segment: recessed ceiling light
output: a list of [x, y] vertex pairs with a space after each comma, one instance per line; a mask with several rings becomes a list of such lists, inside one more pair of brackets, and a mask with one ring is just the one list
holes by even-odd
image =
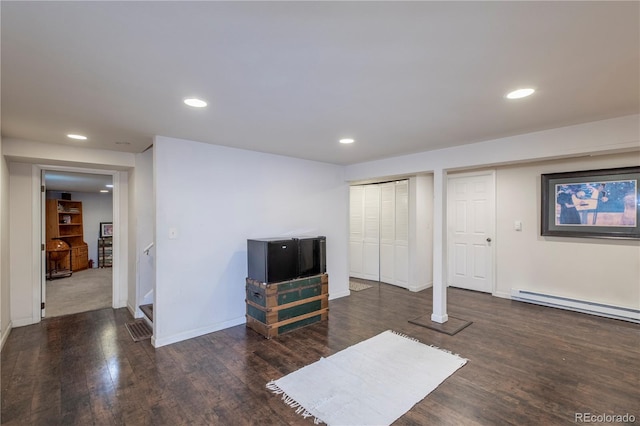
[[338, 141], [342, 144], [349, 144], [354, 143], [354, 139], [348, 138], [343, 138], [345, 139], [341, 139]]
[[115, 186], [112, 184], [106, 184], [105, 187], [109, 188], [113, 188]]
[[72, 139], [81, 140], [87, 140], [87, 137], [82, 135], [76, 134], [67, 134], [67, 137]]
[[518, 89], [511, 92], [506, 95], [506, 98], [511, 99], [518, 99], [526, 97], [532, 95], [535, 91], [535, 89], [531, 88], [521, 88], [523, 89]]
[[109, 191], [104, 189], [99, 191], [102, 193], [108, 193]]
[[184, 100], [184, 103], [189, 106], [198, 108], [202, 108], [207, 106], [207, 102], [203, 100], [196, 98], [188, 98]]

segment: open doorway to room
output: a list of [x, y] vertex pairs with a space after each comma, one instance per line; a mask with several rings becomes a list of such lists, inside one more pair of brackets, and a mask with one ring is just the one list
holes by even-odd
[[45, 238], [44, 274], [42, 288], [43, 317], [53, 317], [111, 307], [113, 303], [113, 246], [112, 242], [113, 218], [113, 176], [109, 175], [50, 170], [44, 170], [42, 178], [45, 190], [43, 194], [43, 227]]

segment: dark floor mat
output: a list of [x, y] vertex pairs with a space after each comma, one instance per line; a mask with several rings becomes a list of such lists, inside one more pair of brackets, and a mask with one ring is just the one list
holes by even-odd
[[409, 321], [410, 323], [435, 330], [449, 335], [454, 335], [468, 326], [473, 322], [449, 316], [447, 321], [444, 323], [438, 323], [431, 320], [431, 315], [427, 314]]

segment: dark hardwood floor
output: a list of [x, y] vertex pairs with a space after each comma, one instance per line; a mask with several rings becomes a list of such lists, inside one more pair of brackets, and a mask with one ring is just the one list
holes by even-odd
[[265, 388], [266, 383], [390, 328], [465, 357], [470, 361], [394, 424], [399, 425], [556, 425], [575, 423], [577, 413], [596, 415], [633, 415], [640, 424], [640, 325], [517, 302], [457, 289], [448, 289], [449, 314], [474, 323], [453, 337], [407, 322], [431, 311], [431, 290], [414, 293], [377, 282], [373, 287], [330, 302], [329, 320], [268, 340], [241, 325], [155, 350], [148, 341], [134, 343], [123, 324], [132, 319], [127, 310], [107, 309], [45, 320], [41, 324], [13, 329], [1, 354], [1, 424], [58, 425], [246, 425], [313, 425], [312, 419], [303, 419]]

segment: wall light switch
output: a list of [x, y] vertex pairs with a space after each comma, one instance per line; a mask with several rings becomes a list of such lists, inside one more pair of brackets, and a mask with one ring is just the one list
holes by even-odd
[[517, 231], [522, 231], [522, 222], [518, 220], [517, 219], [514, 223], [514, 230]]
[[177, 228], [172, 228], [174, 227], [170, 228], [169, 229], [169, 239], [173, 239], [174, 240], [178, 238], [178, 232]]

